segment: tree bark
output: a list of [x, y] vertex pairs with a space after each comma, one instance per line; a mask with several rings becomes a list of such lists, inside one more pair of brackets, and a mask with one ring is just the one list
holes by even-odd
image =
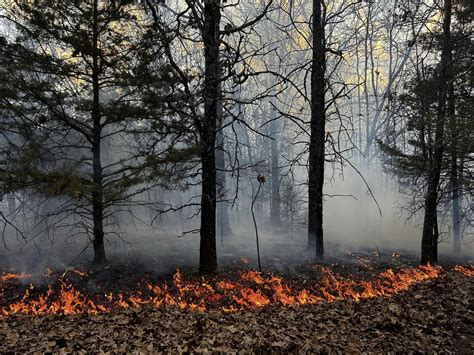
[[103, 178], [101, 160], [101, 135], [102, 131], [100, 105], [99, 65], [98, 36], [98, 0], [94, 0], [93, 7], [93, 34], [92, 43], [93, 47], [92, 70], [93, 91], [92, 114], [93, 127], [92, 131], [93, 177], [92, 202], [93, 224], [93, 235], [94, 263], [103, 265], [106, 261], [104, 243], [104, 236], [103, 219], [104, 215], [103, 194]]
[[216, 236], [216, 167], [215, 154], [216, 130], [218, 119], [219, 86], [220, 78], [219, 47], [219, 30], [221, 14], [218, 0], [210, 0], [205, 2], [204, 9], [204, 23], [202, 35], [203, 39], [205, 59], [204, 98], [204, 115], [200, 132], [201, 141], [202, 181], [201, 214], [200, 243], [200, 254], [199, 269], [201, 273], [211, 273], [217, 271]]
[[[454, 83], [451, 79], [448, 84], [447, 113], [449, 118], [449, 122], [451, 138], [451, 157], [450, 176], [450, 180], [452, 199], [452, 217], [453, 239], [453, 254], [456, 258], [460, 256], [461, 250], [460, 206], [459, 195], [459, 182], [458, 149], [457, 143], [459, 138], [459, 134], [456, 125], [455, 100]], [[448, 63], [452, 63], [452, 54], [451, 51], [448, 55]]]
[[309, 172], [308, 195], [309, 206], [308, 213], [308, 242], [311, 249], [316, 248], [316, 257], [320, 258], [324, 257], [323, 235], [323, 194], [324, 174], [325, 152], [325, 123], [326, 119], [325, 114], [325, 38], [323, 21], [322, 16], [322, 0], [313, 0], [313, 37], [312, 60], [311, 87], [311, 125], [309, 151]]
[[7, 194], [8, 212], [11, 216], [12, 215], [15, 213], [16, 209], [16, 202], [15, 193], [13, 192], [11, 192]]
[[437, 211], [436, 211], [434, 219], [433, 234], [433, 247], [432, 245], [433, 251], [433, 263], [437, 263], [438, 261], [438, 250], [439, 232], [438, 215]]
[[421, 255], [421, 264], [435, 263], [437, 258], [437, 248], [434, 247], [434, 229], [436, 221], [438, 196], [442, 162], [444, 147], [444, 136], [446, 116], [446, 101], [449, 81], [451, 80], [449, 59], [451, 50], [450, 38], [451, 12], [452, 5], [450, 0], [445, 0], [444, 4], [443, 35], [443, 41], [441, 57], [439, 68], [440, 71], [439, 80], [437, 111], [433, 158], [428, 176], [427, 185], [427, 189], [425, 197], [425, 209], [422, 238]]
[[457, 158], [453, 158], [452, 167], [453, 172], [456, 168], [456, 172], [452, 174], [451, 180], [452, 186], [452, 212], [453, 234], [453, 254], [455, 257], [459, 257], [461, 253], [461, 222], [459, 194], [459, 188], [457, 174]]
[[[279, 150], [279, 120], [277, 120], [277, 113], [275, 105], [275, 98], [270, 96], [269, 103], [270, 137], [272, 138], [271, 143], [271, 186], [270, 220], [271, 226], [277, 228], [281, 227], [281, 207], [280, 184]], [[269, 53], [269, 67], [273, 70], [278, 70], [276, 63], [276, 48]], [[268, 87], [274, 87], [274, 82], [273, 78], [269, 78]]]
[[272, 138], [271, 143], [271, 203], [270, 207], [271, 223], [272, 226], [277, 228], [281, 226], [280, 203], [280, 174], [279, 161], [278, 138], [278, 131], [279, 129], [277, 119], [276, 121], [275, 108], [270, 104], [270, 117], [271, 121], [270, 125]]
[[[227, 203], [226, 199], [227, 195], [227, 189], [225, 157], [224, 134], [221, 128], [220, 128], [216, 135], [216, 149], [217, 187], [218, 195], [220, 200], [217, 212], [217, 222], [220, 231], [221, 243], [223, 244], [224, 239], [232, 235], [232, 230], [230, 226]], [[223, 126], [223, 113], [222, 104], [220, 101], [218, 105], [219, 127]]]

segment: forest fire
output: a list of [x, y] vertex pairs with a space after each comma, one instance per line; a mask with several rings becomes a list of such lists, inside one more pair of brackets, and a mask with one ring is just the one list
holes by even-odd
[[[279, 276], [251, 271], [241, 272], [236, 279], [220, 277], [188, 279], [184, 280], [179, 270], [174, 274], [172, 282], [165, 282], [158, 284], [147, 282], [140, 282], [134, 291], [112, 292], [98, 294], [80, 290], [73, 282], [69, 283], [64, 277], [47, 274], [54, 279], [43, 292], [31, 283], [20, 297], [7, 300], [5, 290], [19, 280], [29, 275], [21, 274], [8, 274], [2, 275], [0, 287], [0, 315], [5, 316], [16, 314], [42, 315], [55, 314], [71, 315], [76, 314], [95, 314], [120, 309], [135, 308], [147, 305], [157, 307], [173, 307], [184, 309], [201, 311], [210, 310], [219, 310], [227, 313], [272, 305], [293, 306], [312, 304], [319, 302], [354, 301], [377, 297], [387, 297], [409, 289], [412, 285], [438, 277], [445, 271], [440, 267], [424, 266], [395, 270], [388, 269], [375, 275], [369, 279], [356, 276], [342, 276], [324, 267], [319, 267], [319, 276], [313, 280], [286, 280]], [[458, 265], [453, 269], [468, 277], [474, 277], [474, 269]], [[75, 270], [74, 275], [83, 279], [87, 278], [87, 273]]]
[[86, 1], [0, 0], [0, 353], [334, 353], [474, 353], [474, 233], [472, 199], [473, 152], [472, 1], [317, 0], [293, 2], [264, 0]]

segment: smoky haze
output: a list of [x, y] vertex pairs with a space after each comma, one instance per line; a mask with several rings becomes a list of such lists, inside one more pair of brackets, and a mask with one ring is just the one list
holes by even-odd
[[[404, 197], [398, 190], [398, 183], [382, 171], [380, 166], [375, 166], [368, 172], [361, 172], [372, 192], [372, 196], [360, 175], [351, 168], [346, 166], [342, 175], [340, 169], [327, 172], [325, 207], [325, 239], [327, 243], [327, 261], [342, 260], [351, 252], [407, 253], [417, 259], [420, 246], [421, 217], [416, 215], [408, 219], [402, 208], [406, 202]], [[137, 265], [148, 270], [169, 274], [177, 268], [197, 272], [199, 261], [199, 234], [193, 230], [199, 227], [199, 216], [194, 215], [196, 210], [185, 209], [156, 216], [151, 210], [141, 207], [137, 207], [120, 215], [114, 222], [118, 223], [116, 233], [107, 235], [106, 247], [111, 264]], [[84, 237], [67, 235], [61, 229], [38, 236], [26, 244], [11, 228], [7, 228], [4, 237], [6, 247], [2, 251], [2, 268], [27, 272], [42, 272], [48, 268], [64, 270], [70, 267], [86, 265], [94, 258], [91, 247], [86, 248], [88, 242]], [[264, 206], [256, 217], [258, 229], [263, 270], [290, 272], [298, 265], [314, 261], [314, 251], [308, 249], [304, 207], [307, 203], [303, 199], [301, 203], [302, 211], [294, 211], [293, 227], [290, 220], [282, 219], [282, 227], [276, 228], [271, 226], [268, 206]], [[243, 191], [233, 206], [228, 203], [228, 211], [232, 234], [221, 236], [218, 221], [217, 234], [217, 251], [220, 265], [224, 268], [233, 267], [257, 268], [256, 236], [250, 211], [250, 201]], [[447, 240], [440, 244], [441, 257], [449, 257], [452, 245], [449, 235], [449, 225], [441, 225]], [[180, 203], [193, 195], [184, 192], [178, 197], [174, 192], [167, 202]], [[474, 255], [473, 244], [466, 244], [463, 248], [463, 258], [470, 261]], [[153, 226], [142, 222], [154, 220]], [[157, 191], [160, 195], [169, 192]]]

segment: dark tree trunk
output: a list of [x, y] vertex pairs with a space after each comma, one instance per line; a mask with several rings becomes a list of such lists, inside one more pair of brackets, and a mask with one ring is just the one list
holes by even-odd
[[324, 181], [325, 143], [325, 70], [326, 65], [325, 60], [325, 46], [324, 29], [322, 15], [322, 0], [313, 0], [313, 38], [312, 61], [311, 86], [311, 123], [309, 151], [309, 173], [308, 196], [309, 200], [308, 221], [308, 239], [309, 247], [316, 250], [316, 256], [321, 259], [324, 255], [323, 236], [323, 187]]
[[434, 246], [434, 229], [436, 221], [436, 215], [442, 160], [444, 148], [444, 135], [446, 116], [446, 103], [448, 87], [448, 83], [451, 78], [450, 72], [451, 72], [449, 60], [451, 51], [450, 36], [451, 14], [451, 0], [445, 0], [444, 5], [443, 36], [443, 41], [440, 65], [439, 64], [440, 71], [439, 82], [437, 111], [433, 158], [428, 176], [425, 200], [425, 209], [422, 238], [421, 264], [436, 263], [437, 255], [437, 250]]
[[217, 271], [216, 236], [216, 167], [215, 154], [216, 130], [218, 119], [219, 83], [220, 79], [219, 46], [219, 30], [221, 14], [218, 0], [210, 0], [205, 2], [204, 9], [204, 25], [202, 34], [204, 47], [205, 57], [204, 100], [204, 115], [200, 129], [201, 146], [202, 174], [201, 218], [200, 239], [200, 256], [199, 269], [201, 273], [211, 273]]
[[434, 222], [435, 220], [433, 231], [433, 263], [437, 263], [438, 261], [438, 247], [439, 233], [438, 214], [436, 211]]
[[92, 132], [93, 176], [92, 204], [93, 222], [93, 235], [94, 263], [103, 265], [106, 261], [104, 243], [104, 235], [103, 220], [104, 216], [103, 193], [103, 180], [101, 160], [101, 135], [102, 131], [100, 105], [99, 100], [100, 89], [99, 82], [99, 74], [100, 70], [99, 66], [98, 37], [98, 0], [94, 0], [93, 17], [93, 58], [92, 67], [93, 93], [92, 114], [93, 128]]

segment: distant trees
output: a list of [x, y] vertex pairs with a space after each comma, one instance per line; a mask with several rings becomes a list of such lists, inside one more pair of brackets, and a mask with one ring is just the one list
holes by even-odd
[[356, 31], [354, 35], [356, 47], [356, 78], [358, 85], [357, 90], [358, 140], [357, 145], [369, 170], [374, 158], [379, 158], [376, 141], [384, 135], [389, 138], [393, 120], [390, 108], [394, 94], [398, 91], [400, 86], [404, 81], [402, 77], [408, 66], [413, 55], [413, 49], [433, 12], [431, 5], [422, 1], [407, 2], [403, 1], [367, 1], [365, 5], [365, 11], [356, 15], [364, 31]]

